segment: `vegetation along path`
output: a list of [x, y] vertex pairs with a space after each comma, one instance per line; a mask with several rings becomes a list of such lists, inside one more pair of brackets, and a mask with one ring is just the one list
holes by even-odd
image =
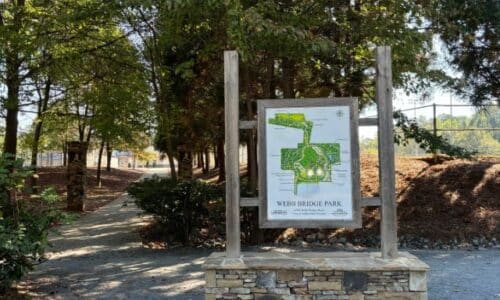
[[[48, 299], [202, 299], [204, 280], [201, 266], [204, 259], [211, 251], [198, 249], [155, 250], [143, 246], [137, 230], [148, 222], [148, 218], [139, 216], [140, 211], [129, 196], [125, 195], [93, 213], [85, 216], [70, 225], [60, 228], [60, 234], [50, 237], [54, 245], [48, 254], [49, 260], [43, 263], [20, 284], [21, 291], [29, 297]], [[500, 299], [500, 252], [498, 247], [490, 250], [476, 251], [444, 251], [422, 250], [411, 251], [431, 266], [429, 274], [429, 299]]]
[[138, 231], [148, 221], [146, 217], [139, 216], [140, 211], [127, 194], [94, 212], [85, 216], [71, 224], [60, 228], [60, 234], [50, 237], [54, 247], [49, 249], [48, 256], [49, 260], [43, 263], [20, 284], [20, 290], [29, 297], [48, 299], [79, 299], [83, 298], [100, 299], [188, 299], [201, 298], [204, 281], [201, 265], [208, 252], [198, 251], [163, 251], [153, 250], [143, 246]]

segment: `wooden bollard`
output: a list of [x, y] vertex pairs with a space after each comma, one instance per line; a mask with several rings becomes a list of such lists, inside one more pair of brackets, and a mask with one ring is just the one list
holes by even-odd
[[67, 146], [68, 156], [67, 179], [67, 210], [80, 212], [84, 210], [84, 203], [86, 183], [86, 167], [87, 143], [73, 142], [68, 142]]

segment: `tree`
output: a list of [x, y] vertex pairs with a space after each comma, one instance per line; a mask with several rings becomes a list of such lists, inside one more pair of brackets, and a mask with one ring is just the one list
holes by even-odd
[[21, 85], [22, 81], [28, 76], [24, 73], [25, 69], [25, 65], [35, 50], [32, 44], [35, 36], [22, 34], [29, 31], [29, 26], [34, 17], [26, 7], [27, 3], [23, 0], [18, 1], [9, 1], [3, 4], [0, 13], [0, 44], [3, 45], [0, 49], [0, 61], [2, 72], [6, 75], [1, 78], [7, 89], [7, 97], [2, 97], [3, 106], [6, 111], [6, 130], [3, 153], [8, 153], [14, 158], [16, 154], [17, 140], [18, 116]]
[[500, 17], [500, 2], [493, 0], [465, 1], [443, 0], [427, 1], [427, 16], [432, 23], [431, 29], [437, 33], [445, 44], [451, 57], [449, 63], [457, 70], [461, 72], [461, 76], [450, 85], [461, 94], [470, 99], [471, 103], [478, 106], [495, 100], [499, 105], [500, 89], [500, 37], [498, 21]]
[[[135, 137], [138, 133], [146, 131], [148, 127], [150, 104], [147, 98], [147, 87], [143, 72], [134, 49], [124, 40], [122, 51], [127, 53], [122, 53], [123, 60], [121, 64], [114, 63], [105, 67], [109, 67], [113, 76], [107, 80], [101, 80], [92, 86], [96, 95], [90, 98], [96, 101], [93, 105], [93, 115], [90, 121], [92, 127], [100, 140], [97, 179], [100, 184], [101, 166], [101, 159], [104, 148], [106, 144], [109, 152], [112, 144], [131, 144], [136, 142]], [[121, 45], [116, 43], [115, 47]]]
[[[219, 92], [222, 88], [221, 52], [225, 49], [237, 49], [241, 56], [242, 118], [255, 119], [256, 113], [255, 99], [263, 98], [326, 97], [358, 97], [361, 107], [374, 102], [373, 48], [377, 45], [390, 45], [393, 50], [393, 72], [394, 86], [410, 92], [418, 92], [434, 83], [448, 83], [446, 72], [430, 68], [436, 54], [432, 50], [433, 32], [422, 29], [429, 23], [429, 2], [387, 1], [230, 1], [189, 1], [175, 2], [154, 0], [142, 1], [131, 0], [122, 2], [122, 15], [140, 39], [136, 45], [140, 50], [149, 75], [152, 94], [155, 98], [157, 117], [156, 144], [170, 159], [184, 157], [179, 163], [185, 166], [189, 177], [192, 153], [202, 151], [208, 147], [222, 150], [221, 125], [217, 120], [222, 114], [222, 102]], [[256, 155], [256, 132], [250, 131], [243, 135], [248, 150], [249, 190], [255, 191], [257, 174]]]
[[[0, 68], [2, 72], [1, 83], [6, 86], [7, 96], [1, 98], [2, 106], [6, 112], [6, 130], [4, 148], [4, 153], [10, 153], [13, 158], [16, 154], [17, 144], [18, 114], [21, 107], [32, 104], [31, 95], [36, 76], [62, 62], [67, 63], [73, 58], [102, 49], [117, 40], [102, 40], [98, 38], [100, 27], [110, 23], [115, 23], [113, 3], [109, 2], [83, 1], [52, 1], [48, 3], [41, 1], [19, 0], [3, 1], [0, 10]], [[94, 41], [86, 45], [85, 41]], [[97, 10], [100, 14], [94, 14]]]
[[190, 178], [192, 174], [192, 156], [205, 133], [202, 124], [206, 121], [200, 117], [207, 115], [199, 113], [199, 106], [213, 100], [207, 99], [207, 95], [214, 94], [210, 91], [220, 83], [222, 60], [222, 51], [225, 41], [224, 13], [226, 9], [222, 1], [186, 1], [173, 3], [162, 1], [149, 1], [138, 4], [133, 1], [129, 7], [124, 8], [123, 13], [130, 26], [134, 28], [141, 40], [139, 47], [142, 51], [145, 64], [149, 72], [150, 82], [155, 99], [157, 115], [157, 132], [156, 145], [169, 157], [172, 177], [177, 177], [172, 158], [177, 157], [179, 164], [179, 177]]
[[[421, 22], [424, 13], [418, 4], [398, 1], [309, 1], [291, 2], [254, 1], [242, 1], [229, 8], [229, 43], [237, 47], [242, 56], [241, 79], [243, 106], [246, 119], [256, 119], [255, 99], [309, 97], [358, 97], [361, 107], [374, 102], [373, 47], [378, 44], [390, 45], [393, 49], [394, 85], [415, 92], [433, 81], [442, 81], [445, 77], [441, 71], [430, 71], [429, 66], [434, 54], [431, 50], [431, 34], [420, 30], [411, 24]], [[249, 189], [256, 190], [256, 147], [255, 132], [248, 132], [245, 137], [247, 141], [249, 162]]]
[[[67, 74], [57, 83], [65, 90], [64, 98], [51, 108], [46, 114], [52, 118], [66, 120], [76, 125], [77, 138], [81, 142], [91, 143], [92, 137], [96, 139], [99, 146], [98, 171], [98, 181], [100, 181], [102, 157], [105, 144], [110, 152], [113, 144], [123, 144], [132, 142], [135, 134], [147, 130], [149, 117], [150, 103], [147, 98], [148, 90], [142, 66], [139, 61], [138, 53], [130, 43], [128, 39], [123, 39], [124, 33], [114, 25], [100, 27], [98, 34], [99, 39], [116, 41], [103, 48], [81, 57], [76, 57], [67, 64], [61, 67]], [[87, 41], [83, 40], [79, 42], [93, 43], [93, 40]]]

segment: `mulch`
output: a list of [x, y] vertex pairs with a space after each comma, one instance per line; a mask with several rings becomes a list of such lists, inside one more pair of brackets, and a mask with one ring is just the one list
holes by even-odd
[[[129, 169], [113, 169], [110, 171], [102, 170], [101, 175], [101, 187], [98, 186], [97, 177], [97, 168], [87, 168], [87, 181], [85, 205], [85, 211], [93, 211], [116, 199], [123, 194], [129, 184], [137, 180], [142, 176], [143, 172], [139, 170]], [[38, 170], [39, 178], [37, 184], [42, 189], [50, 186], [55, 188], [62, 200], [59, 204], [64, 209], [67, 189], [66, 187], [67, 181], [67, 171], [66, 167], [43, 167]]]
[[[426, 240], [430, 244], [436, 241], [448, 241], [452, 240], [467, 241], [480, 237], [500, 240], [500, 159], [492, 157], [482, 157], [475, 160], [450, 159], [443, 157], [439, 157], [435, 160], [429, 157], [413, 158], [399, 156], [396, 160], [396, 191], [398, 207], [398, 236], [415, 237]], [[321, 231], [325, 237], [345, 237], [349, 241], [364, 241], [379, 237], [380, 227], [380, 208], [368, 207], [363, 210], [363, 228], [354, 230], [340, 229]], [[361, 155], [361, 192], [363, 197], [375, 197], [379, 195], [378, 164], [378, 158], [374, 155]], [[316, 230], [287, 230], [277, 239], [289, 238], [293, 234], [295, 239], [299, 236], [303, 239], [319, 231]]]
[[[398, 208], [398, 234], [401, 244], [408, 240], [408, 247], [438, 247], [441, 242], [456, 245], [462, 242], [471, 242], [477, 239], [484, 239], [486, 244], [493, 239], [500, 240], [500, 158], [490, 157], [483, 157], [473, 160], [451, 159], [440, 156], [435, 159], [431, 157], [420, 157], [414, 158], [396, 157], [396, 188]], [[349, 242], [368, 247], [378, 246], [380, 237], [380, 210], [376, 207], [363, 208], [363, 228], [352, 230], [342, 228], [327, 230], [301, 229], [280, 229], [262, 230], [258, 243], [281, 243], [298, 245], [303, 241], [334, 244], [340, 241], [344, 243]], [[363, 197], [377, 197], [379, 189], [378, 172], [378, 159], [376, 155], [361, 155], [361, 192]], [[141, 232], [146, 244], [164, 245], [165, 232], [151, 224]], [[213, 232], [207, 240], [203, 241], [203, 245], [221, 245], [224, 240], [223, 232]], [[213, 182], [217, 181], [217, 170], [211, 170], [209, 174], [203, 175], [196, 171], [196, 177]], [[244, 167], [241, 172], [245, 173]]]

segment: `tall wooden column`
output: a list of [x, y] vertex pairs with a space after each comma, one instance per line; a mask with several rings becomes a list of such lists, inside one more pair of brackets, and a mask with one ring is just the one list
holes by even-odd
[[86, 181], [86, 167], [87, 143], [73, 142], [68, 142], [67, 145], [68, 156], [67, 179], [67, 204], [68, 210], [80, 212], [84, 210], [84, 204]]
[[229, 258], [236, 258], [240, 256], [240, 191], [239, 168], [239, 70], [238, 53], [235, 51], [224, 51], [224, 70], [225, 100], [225, 161], [226, 183], [226, 256]]
[[391, 48], [386, 46], [376, 48], [376, 69], [377, 73], [376, 82], [376, 97], [378, 113], [379, 173], [381, 208], [381, 248], [382, 258], [387, 259], [398, 257], [397, 242], [397, 219], [395, 189], [395, 171], [394, 148], [393, 119], [392, 94], [392, 76], [391, 53]]

